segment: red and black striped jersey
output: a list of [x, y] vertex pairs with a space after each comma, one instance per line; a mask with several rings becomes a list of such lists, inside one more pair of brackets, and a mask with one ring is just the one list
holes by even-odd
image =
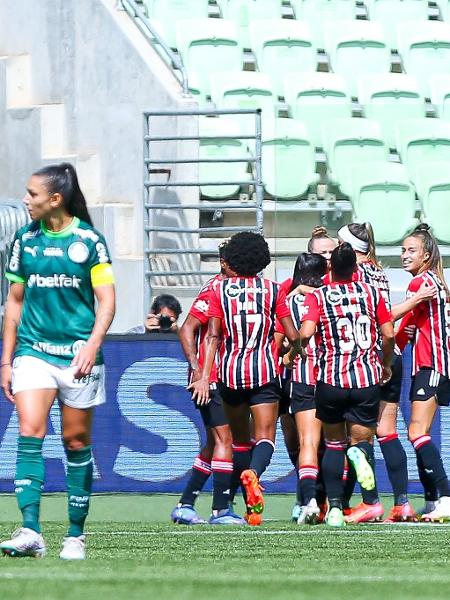
[[275, 321], [290, 316], [285, 293], [280, 289], [280, 285], [270, 280], [258, 277], [234, 277], [220, 282], [210, 297], [209, 317], [221, 318], [223, 340], [220, 357], [219, 378], [227, 386], [234, 389], [249, 389], [264, 385], [278, 375], [278, 358], [274, 339]]
[[366, 283], [347, 281], [324, 286], [308, 294], [305, 301], [306, 310], [302, 321], [312, 320], [316, 323], [318, 336], [318, 372], [317, 379], [333, 386], [344, 388], [364, 388], [377, 384], [381, 378], [382, 368], [378, 347], [378, 327], [391, 320], [391, 316], [378, 289]]
[[[208, 328], [209, 314], [209, 302], [211, 293], [217, 286], [219, 282], [223, 279], [221, 275], [216, 275], [210, 279], [204, 284], [189, 310], [189, 314], [191, 315], [200, 321], [201, 325], [196, 337], [197, 347], [197, 356], [200, 369], [203, 365], [205, 353], [204, 341]], [[210, 376], [210, 383], [216, 383], [218, 379], [217, 369], [218, 365], [218, 356], [217, 360], [213, 363]]]
[[[292, 381], [311, 385], [315, 385], [317, 378], [318, 348], [316, 342], [315, 336], [312, 336], [306, 349], [306, 358], [297, 357], [294, 363], [291, 377]], [[305, 295], [298, 294], [288, 299], [288, 302], [295, 327], [300, 330], [303, 317], [306, 311], [305, 302]]]
[[388, 279], [384, 270], [372, 262], [370, 261], [359, 262], [355, 274], [355, 278], [352, 280], [361, 281], [369, 284], [380, 290], [382, 296], [389, 311], [391, 310], [390, 288]]
[[413, 346], [413, 374], [417, 373], [421, 367], [429, 367], [445, 376], [450, 378], [450, 304], [444, 284], [436, 274], [431, 271], [427, 271], [414, 277], [408, 286], [407, 297], [417, 292], [423, 283], [436, 287], [438, 291], [436, 297], [429, 301], [422, 302], [413, 309], [413, 322], [417, 326]]

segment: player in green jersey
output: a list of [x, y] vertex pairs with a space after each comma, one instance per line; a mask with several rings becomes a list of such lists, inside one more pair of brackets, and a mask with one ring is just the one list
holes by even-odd
[[6, 270], [11, 286], [5, 310], [1, 372], [2, 388], [7, 398], [15, 404], [19, 420], [19, 432], [15, 491], [24, 524], [6, 541], [0, 544], [3, 553], [12, 556], [44, 556], [46, 551], [39, 523], [40, 497], [44, 479], [44, 464], [42, 449], [49, 412], [57, 397], [61, 409], [63, 440], [67, 458], [67, 473], [69, 528], [59, 557], [69, 559], [85, 559], [84, 523], [87, 517], [92, 484], [93, 464], [91, 448], [91, 429], [94, 407], [104, 402], [104, 370], [101, 344], [114, 316], [115, 306], [114, 280], [107, 245], [102, 235], [94, 229], [73, 166], [65, 163], [46, 167], [31, 175], [24, 202], [33, 221], [17, 232], [11, 248]]

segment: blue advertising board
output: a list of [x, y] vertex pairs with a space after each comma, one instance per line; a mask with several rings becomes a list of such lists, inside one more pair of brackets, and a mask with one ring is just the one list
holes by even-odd
[[[94, 491], [102, 492], [180, 493], [187, 481], [192, 463], [204, 438], [204, 431], [199, 413], [195, 408], [187, 391], [187, 365], [178, 340], [173, 336], [110, 336], [104, 344], [107, 378], [106, 382], [107, 402], [96, 410], [93, 437], [95, 464], [95, 476]], [[12, 492], [15, 468], [18, 422], [14, 408], [0, 392], [0, 492]], [[46, 461], [45, 492], [65, 491], [65, 462], [58, 407], [56, 403], [52, 410], [43, 450]], [[267, 492], [294, 493], [296, 484], [295, 473], [285, 449], [282, 434], [278, 428], [275, 452], [270, 467], [262, 478]], [[409, 418], [409, 376], [404, 376], [401, 409], [398, 420], [399, 436], [407, 452], [411, 492], [420, 492], [414, 452], [407, 438], [406, 422]], [[443, 409], [437, 418], [432, 431], [433, 439], [441, 449], [446, 469], [450, 472], [450, 425], [448, 421], [448, 409]], [[376, 443], [377, 474], [380, 491], [391, 491], [381, 453]], [[410, 356], [405, 354], [405, 374], [410, 370]]]

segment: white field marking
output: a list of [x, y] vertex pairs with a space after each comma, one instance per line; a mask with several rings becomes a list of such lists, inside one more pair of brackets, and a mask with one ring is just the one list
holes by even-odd
[[[380, 575], [354, 575], [338, 574], [323, 575], [315, 573], [306, 575], [299, 573], [298, 578], [299, 582], [318, 584], [326, 583], [330, 584], [343, 583], [347, 584], [356, 583], [405, 583], [409, 584], [430, 582], [430, 574], [410, 573], [404, 575], [390, 574], [384, 573]], [[27, 581], [40, 580], [55, 580], [55, 571], [32, 572], [27, 570], [26, 575], [23, 571], [19, 572], [0, 572], [0, 579], [11, 580], [26, 577]], [[58, 569], [57, 577], [58, 581], [64, 580], [71, 581], [91, 581], [93, 576], [91, 572], [85, 573], [76, 573], [71, 570], [67, 571], [62, 569]], [[166, 583], [166, 577], [153, 576], [148, 570], [141, 574], [138, 574], [134, 571], [128, 574], [119, 575], [118, 581], [125, 581], [131, 578], [135, 581], [143, 580], [157, 582], [159, 578]], [[446, 584], [450, 583], [450, 574], [447, 576], [437, 575], [433, 573], [431, 577], [433, 584], [439, 583]], [[172, 581], [182, 581], [186, 582], [186, 576], [173, 576]], [[105, 580], [111, 578], [109, 571], [104, 577]], [[236, 580], [238, 582], [242, 579], [238, 577]]]
[[398, 524], [394, 524], [375, 530], [371, 528], [370, 530], [352, 530], [350, 527], [345, 529], [321, 529], [299, 530], [286, 529], [274, 530], [259, 530], [250, 528], [231, 530], [232, 529], [220, 530], [201, 529], [202, 526], [194, 526], [188, 529], [168, 531], [113, 531], [109, 532], [101, 531], [97, 531], [87, 532], [86, 535], [95, 536], [154, 536], [169, 535], [178, 536], [189, 535], [193, 536], [210, 535], [304, 535], [318, 535], [322, 534], [345, 535], [372, 535], [380, 534], [384, 535], [401, 534], [403, 527], [419, 526], [421, 529], [438, 528], [442, 528], [446, 529], [450, 528], [450, 524], [406, 523]]

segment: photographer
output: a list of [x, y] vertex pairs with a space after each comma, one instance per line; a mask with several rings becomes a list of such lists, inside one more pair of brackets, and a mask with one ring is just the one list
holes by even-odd
[[177, 332], [178, 328], [177, 321], [182, 311], [180, 303], [174, 296], [167, 294], [162, 294], [155, 298], [151, 306], [149, 314], [145, 318], [144, 324], [136, 326], [126, 332], [129, 334], [141, 333], [168, 332]]

